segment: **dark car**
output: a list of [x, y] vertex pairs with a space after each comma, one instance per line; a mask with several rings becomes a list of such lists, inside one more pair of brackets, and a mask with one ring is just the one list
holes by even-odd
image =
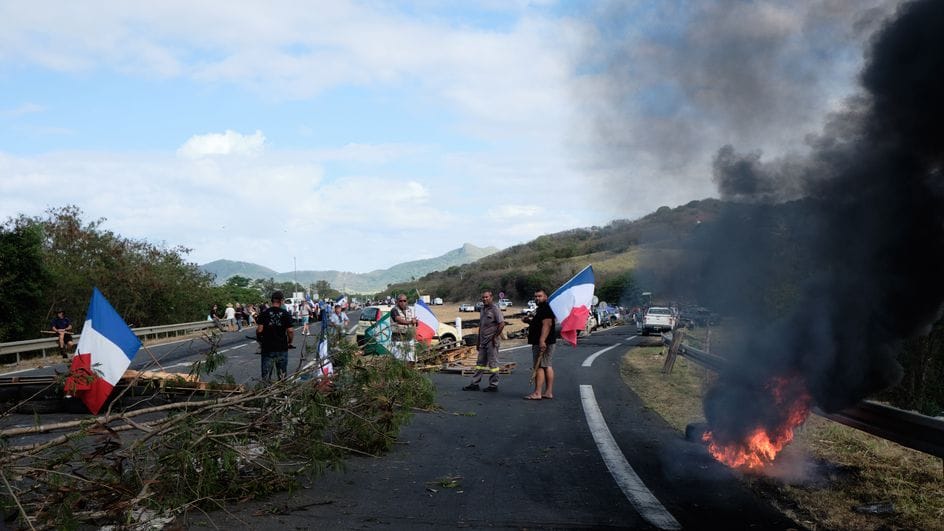
[[699, 326], [718, 325], [721, 320], [719, 315], [703, 307], [693, 307], [682, 310], [679, 320], [680, 324], [688, 328], [694, 328]]

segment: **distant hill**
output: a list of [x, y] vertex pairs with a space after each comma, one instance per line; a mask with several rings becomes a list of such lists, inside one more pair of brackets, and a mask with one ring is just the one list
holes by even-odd
[[222, 284], [230, 277], [238, 275], [252, 279], [259, 278], [269, 278], [278, 275], [279, 273], [269, 268], [249, 262], [235, 261], [222, 259], [198, 266], [200, 269], [214, 276], [217, 283]]
[[575, 229], [541, 236], [529, 242], [513, 246], [472, 263], [431, 273], [414, 281], [391, 286], [389, 291], [411, 292], [414, 288], [450, 302], [475, 302], [484, 289], [505, 293], [517, 306], [531, 298], [535, 289], [554, 290], [586, 266], [592, 263], [596, 276], [596, 293], [610, 303], [633, 305], [648, 301], [663, 303], [708, 303], [720, 310], [754, 311], [774, 315], [796, 301], [800, 287], [810, 275], [815, 274], [805, 242], [812, 238], [816, 227], [806, 222], [813, 206], [807, 199], [774, 205], [744, 204], [706, 198], [673, 208], [663, 207], [637, 220], [615, 220], [606, 225]]
[[727, 204], [717, 199], [705, 199], [674, 208], [663, 207], [638, 220], [616, 220], [602, 227], [579, 228], [541, 236], [529, 242], [511, 247], [474, 262], [437, 271], [416, 280], [391, 286], [391, 290], [410, 292], [415, 287], [422, 292], [454, 302], [474, 302], [483, 288], [504, 292], [519, 304], [530, 298], [537, 287], [553, 290], [588, 264], [592, 264], [597, 275], [597, 286], [602, 286], [608, 279], [631, 273], [637, 286], [643, 290], [657, 292], [656, 297], [664, 299], [686, 294], [690, 287], [678, 285], [676, 267], [683, 255], [691, 255], [693, 236], [725, 210]]
[[498, 252], [498, 248], [490, 247], [483, 248], [467, 243], [461, 247], [438, 257], [407, 262], [362, 274], [334, 270], [320, 271], [304, 270], [280, 273], [256, 264], [226, 260], [218, 260], [199, 267], [214, 276], [217, 283], [224, 283], [230, 276], [238, 275], [253, 279], [272, 278], [277, 281], [290, 281], [295, 280], [304, 285], [311, 284], [321, 280], [327, 281], [334, 288], [353, 293], [375, 293], [384, 290], [388, 284], [402, 282], [417, 278], [432, 272], [469, 263]]

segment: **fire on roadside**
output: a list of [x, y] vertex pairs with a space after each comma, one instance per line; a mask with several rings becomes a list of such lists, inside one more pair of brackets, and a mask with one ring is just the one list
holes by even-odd
[[709, 453], [717, 460], [732, 468], [751, 470], [759, 470], [773, 462], [784, 447], [792, 441], [795, 429], [803, 423], [809, 415], [812, 401], [811, 397], [800, 380], [783, 377], [774, 377], [764, 387], [777, 413], [775, 422], [766, 422], [753, 427], [747, 434], [734, 441], [722, 443], [712, 430], [705, 431], [702, 438], [707, 445]]

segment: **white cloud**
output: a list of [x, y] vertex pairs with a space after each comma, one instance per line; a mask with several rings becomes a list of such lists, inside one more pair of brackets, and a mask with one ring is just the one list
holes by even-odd
[[46, 111], [44, 106], [29, 102], [26, 102], [16, 107], [4, 110], [0, 110], [0, 115], [4, 115], [12, 117], [16, 117], [24, 115], [38, 113]]
[[258, 130], [252, 135], [243, 135], [232, 130], [228, 130], [223, 133], [213, 133], [193, 136], [184, 143], [177, 151], [178, 155], [185, 158], [194, 159], [215, 155], [232, 155], [253, 156], [258, 155], [264, 150], [265, 138], [262, 132]]
[[525, 218], [533, 218], [540, 214], [545, 209], [535, 205], [513, 204], [502, 204], [488, 210], [487, 216], [498, 219], [502, 221], [511, 220], [521, 220]]

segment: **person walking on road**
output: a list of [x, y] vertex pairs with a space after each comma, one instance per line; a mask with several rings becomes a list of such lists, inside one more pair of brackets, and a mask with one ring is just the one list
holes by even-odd
[[498, 390], [499, 369], [497, 357], [500, 344], [500, 337], [505, 324], [501, 311], [497, 305], [493, 303], [492, 291], [485, 291], [482, 295], [482, 301], [483, 305], [480, 314], [480, 318], [478, 342], [478, 355], [474, 373], [471, 384], [462, 388], [468, 391], [476, 391], [480, 389], [479, 384], [485, 372], [489, 372], [489, 385], [482, 391], [493, 392]]
[[284, 294], [280, 291], [274, 291], [271, 296], [272, 305], [257, 316], [256, 336], [261, 345], [261, 373], [262, 381], [270, 382], [274, 364], [279, 379], [283, 379], [287, 376], [288, 349], [293, 348], [294, 331], [293, 327], [294, 321], [292, 316], [282, 305]]
[[235, 310], [232, 303], [228, 303], [225, 309], [224, 317], [226, 321], [228, 331], [236, 331], [235, 320]]
[[66, 317], [63, 309], [57, 309], [56, 316], [51, 322], [51, 328], [58, 336], [58, 343], [60, 355], [63, 359], [68, 359], [68, 350], [71, 350], [73, 343], [72, 333], [73, 328], [70, 320]]
[[554, 372], [552, 366], [552, 361], [556, 340], [555, 330], [556, 320], [548, 302], [548, 297], [544, 289], [539, 289], [535, 291], [534, 297], [537, 307], [533, 316], [527, 316], [522, 320], [529, 324], [528, 335], [528, 342], [532, 347], [533, 368], [532, 377], [535, 383], [534, 391], [523, 398], [530, 400], [553, 399]]
[[415, 346], [416, 326], [418, 323], [413, 310], [408, 304], [408, 300], [406, 294], [401, 294], [397, 296], [397, 302], [391, 312], [393, 322], [392, 333], [392, 339], [394, 343], [394, 353], [396, 357], [405, 361], [415, 362]]
[[310, 304], [306, 301], [304, 301], [299, 304], [299, 315], [303, 326], [302, 331], [302, 335], [306, 336], [310, 335], [310, 328], [309, 323], [311, 315], [311, 309]]

